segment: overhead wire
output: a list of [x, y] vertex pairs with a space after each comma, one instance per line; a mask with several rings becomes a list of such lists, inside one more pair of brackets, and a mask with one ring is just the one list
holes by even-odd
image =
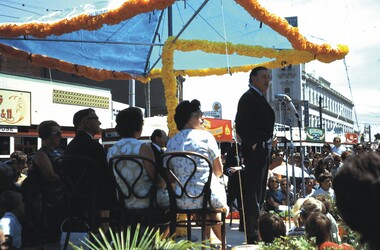
[[343, 62], [345, 67], [346, 75], [348, 83], [351, 96], [352, 103], [354, 104], [354, 111], [355, 119], [357, 126], [358, 131], [360, 131], [359, 124], [356, 111], [353, 95], [351, 84], [349, 76], [348, 69], [346, 61], [346, 58], [343, 58]]

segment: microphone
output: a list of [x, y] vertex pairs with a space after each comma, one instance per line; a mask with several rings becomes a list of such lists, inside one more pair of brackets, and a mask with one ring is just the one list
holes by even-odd
[[292, 104], [292, 100], [288, 95], [284, 94], [277, 94], [276, 93], [275, 98], [286, 101], [288, 105], [288, 106], [292, 111], [293, 112], [294, 112], [296, 117], [299, 118], [298, 112], [297, 111], [293, 103]]

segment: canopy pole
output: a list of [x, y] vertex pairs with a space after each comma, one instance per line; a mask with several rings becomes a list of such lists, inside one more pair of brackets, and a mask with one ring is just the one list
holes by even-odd
[[129, 82], [129, 106], [131, 107], [135, 107], [135, 81], [134, 79], [130, 79]]

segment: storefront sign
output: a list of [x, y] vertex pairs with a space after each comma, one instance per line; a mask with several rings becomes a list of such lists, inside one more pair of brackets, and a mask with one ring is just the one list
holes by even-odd
[[317, 142], [321, 143], [325, 142], [325, 133], [324, 129], [317, 128], [313, 128], [309, 127], [307, 128], [306, 129], [306, 141], [309, 142]]
[[16, 133], [18, 132], [18, 128], [17, 127], [9, 126], [0, 126], [0, 133]]
[[27, 92], [7, 90], [0, 89], [0, 125], [7, 126], [5, 125], [30, 126], [31, 124], [31, 93]]
[[355, 133], [348, 133], [348, 131], [345, 135], [346, 143], [350, 143], [354, 144], [358, 143], [359, 139], [358, 141], [359, 135]]
[[209, 118], [204, 118], [204, 127], [210, 132], [211, 132], [217, 141], [232, 141], [232, 129], [231, 122], [230, 120], [226, 120]]

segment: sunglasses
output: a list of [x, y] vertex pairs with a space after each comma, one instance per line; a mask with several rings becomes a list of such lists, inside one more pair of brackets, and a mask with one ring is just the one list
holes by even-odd
[[62, 132], [60, 131], [57, 131], [49, 133], [52, 135], [56, 135], [60, 137], [61, 135], [62, 137]]
[[270, 180], [271, 183], [280, 183], [278, 181], [274, 180]]

